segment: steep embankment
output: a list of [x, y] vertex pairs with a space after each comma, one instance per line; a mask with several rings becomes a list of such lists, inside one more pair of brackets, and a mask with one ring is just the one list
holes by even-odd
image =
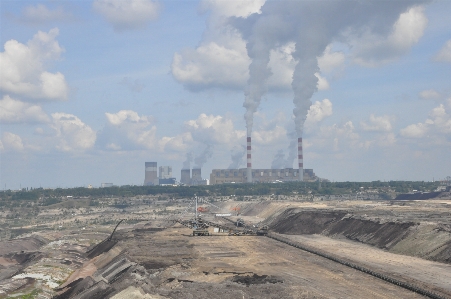
[[325, 210], [305, 211], [297, 209], [287, 209], [276, 217], [272, 222], [271, 229], [277, 233], [288, 234], [320, 234], [333, 237], [342, 237], [374, 246], [396, 253], [420, 257], [441, 262], [451, 263], [451, 227], [443, 225], [427, 224], [420, 224], [412, 222], [386, 222], [374, 220], [362, 219], [343, 211], [329, 211]]

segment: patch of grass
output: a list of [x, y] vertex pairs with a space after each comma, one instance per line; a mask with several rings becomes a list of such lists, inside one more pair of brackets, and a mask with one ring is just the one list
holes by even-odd
[[17, 296], [13, 297], [8, 297], [5, 299], [33, 299], [39, 294], [40, 290], [35, 289], [30, 293], [26, 294], [16, 297]]

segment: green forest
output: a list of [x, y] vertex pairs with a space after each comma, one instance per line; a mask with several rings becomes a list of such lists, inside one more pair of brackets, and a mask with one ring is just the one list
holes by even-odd
[[276, 183], [246, 184], [231, 184], [200, 186], [134, 186], [128, 185], [103, 188], [86, 188], [82, 187], [62, 189], [63, 188], [51, 189], [46, 189], [40, 188], [18, 191], [5, 190], [0, 192], [0, 200], [30, 200], [58, 198], [70, 196], [77, 198], [82, 198], [90, 197], [94, 198], [117, 197], [130, 197], [144, 195], [163, 195], [175, 198], [183, 198], [197, 196], [237, 196], [288, 195], [327, 195], [354, 194], [361, 191], [372, 189], [377, 189], [381, 192], [407, 193], [415, 190], [419, 192], [429, 192], [434, 190], [439, 186], [439, 182], [405, 181], [392, 181], [388, 182], [374, 181], [372, 182], [298, 182]]

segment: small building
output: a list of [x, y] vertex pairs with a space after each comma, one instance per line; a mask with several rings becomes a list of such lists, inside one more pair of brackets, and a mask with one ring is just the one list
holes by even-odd
[[176, 185], [176, 178], [160, 178], [159, 181], [159, 185], [162, 186], [169, 186]]

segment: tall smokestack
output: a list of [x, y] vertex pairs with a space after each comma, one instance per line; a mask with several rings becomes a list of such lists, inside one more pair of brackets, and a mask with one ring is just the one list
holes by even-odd
[[298, 140], [298, 157], [299, 175], [299, 180], [302, 181], [303, 181], [303, 156], [302, 141], [302, 137], [299, 137]]
[[248, 183], [252, 183], [252, 167], [251, 150], [251, 137], [249, 136], [247, 136], [247, 181]]

